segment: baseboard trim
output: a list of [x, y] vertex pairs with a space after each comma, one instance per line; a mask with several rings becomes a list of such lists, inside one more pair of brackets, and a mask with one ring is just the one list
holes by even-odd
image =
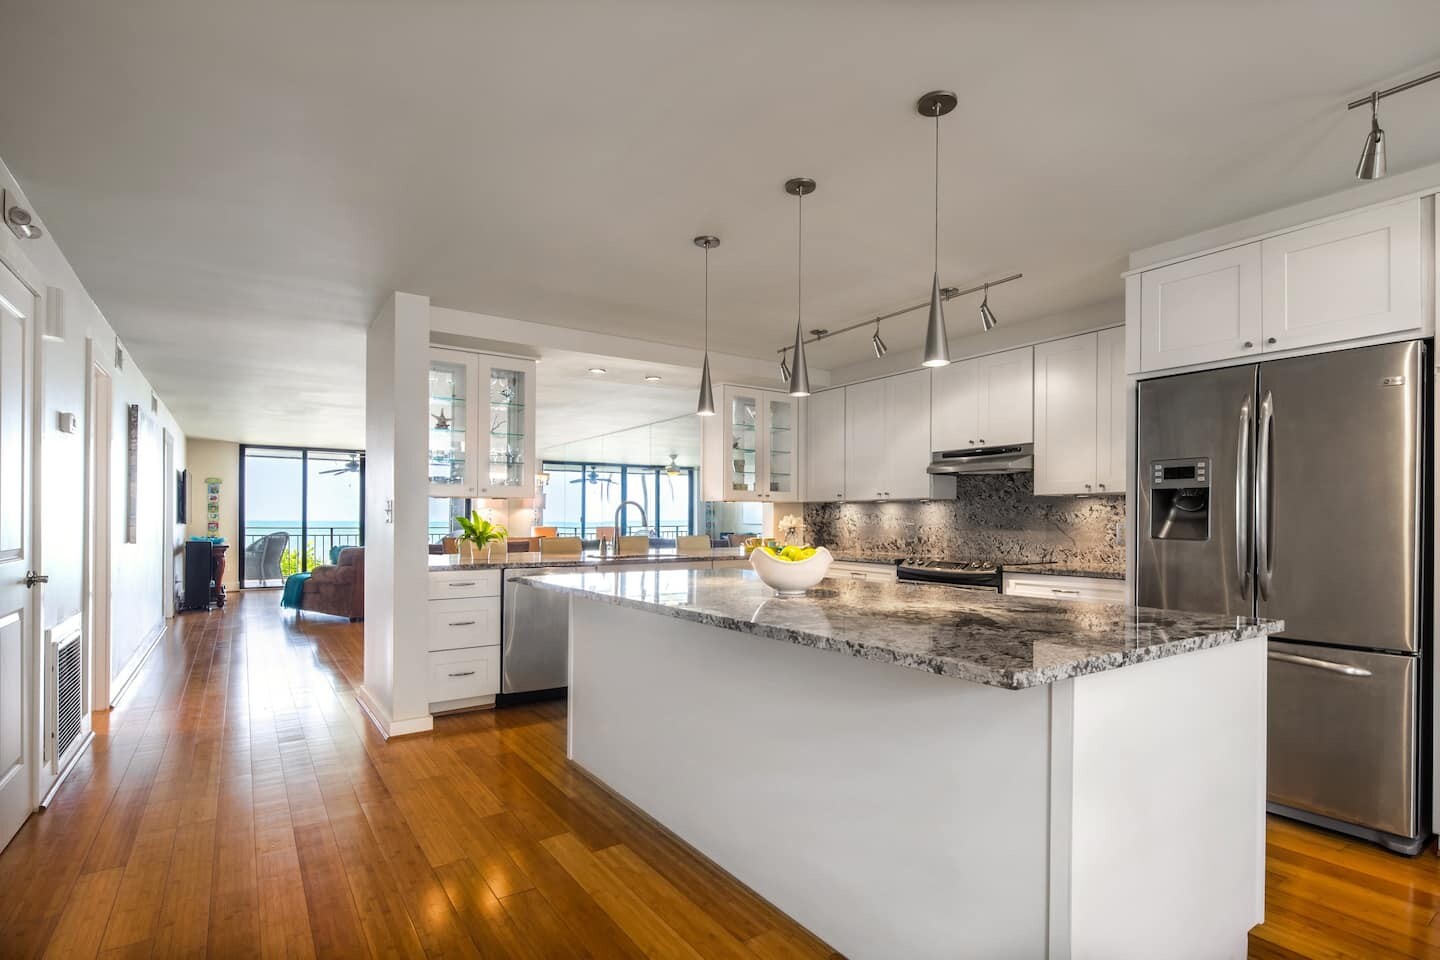
[[142, 652], [134, 657], [122, 676], [118, 681], [111, 678], [109, 706], [113, 708], [118, 704], [133, 681], [140, 673], [166, 631], [167, 623], [162, 619], [153, 632], [142, 644]]
[[428, 716], [397, 721], [391, 719], [388, 714], [371, 696], [365, 686], [356, 689], [355, 698], [361, 709], [383, 739], [387, 740], [401, 736], [429, 732], [433, 729], [433, 718]]

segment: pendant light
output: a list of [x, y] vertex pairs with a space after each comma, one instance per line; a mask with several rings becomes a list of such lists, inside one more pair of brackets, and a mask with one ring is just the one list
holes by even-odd
[[1355, 178], [1362, 180], [1374, 180], [1384, 177], [1386, 173], [1386, 157], [1384, 133], [1378, 122], [1378, 106], [1379, 92], [1373, 92], [1369, 99], [1372, 112], [1372, 124], [1362, 149], [1362, 154], [1356, 169]]
[[939, 118], [951, 112], [957, 104], [957, 96], [951, 91], [932, 91], [922, 96], [917, 102], [916, 109], [922, 116], [933, 117], [935, 122], [934, 157], [934, 257], [931, 295], [929, 305], [926, 342], [923, 364], [930, 367], [939, 367], [951, 363], [943, 311], [943, 299], [938, 277], [939, 187], [940, 158], [939, 141]]
[[694, 238], [693, 243], [705, 250], [704, 271], [704, 356], [696, 414], [703, 417], [713, 416], [716, 412], [713, 397], [708, 351], [708, 259], [709, 251], [720, 244], [719, 237], [703, 235]]
[[789, 379], [789, 395], [793, 397], [807, 397], [811, 393], [808, 376], [808, 369], [804, 351], [803, 308], [803, 198], [817, 189], [814, 179], [800, 177], [788, 180], [785, 184], [786, 193], [797, 197], [797, 320], [794, 347], [794, 362]]
[[997, 320], [990, 308], [988, 306], [988, 282], [983, 289], [982, 302], [979, 308], [983, 331], [988, 332], [992, 330], [997, 326]]
[[883, 358], [888, 350], [887, 346], [881, 337], [880, 330], [880, 322], [876, 319], [875, 326], [875, 330], [872, 336], [872, 345], [877, 359]]

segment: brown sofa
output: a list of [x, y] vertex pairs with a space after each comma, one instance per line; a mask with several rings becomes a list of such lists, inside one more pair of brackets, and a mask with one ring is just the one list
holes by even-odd
[[299, 609], [347, 618], [353, 621], [364, 620], [364, 547], [346, 547], [340, 551], [337, 564], [316, 566], [311, 572], [311, 577], [303, 584]]

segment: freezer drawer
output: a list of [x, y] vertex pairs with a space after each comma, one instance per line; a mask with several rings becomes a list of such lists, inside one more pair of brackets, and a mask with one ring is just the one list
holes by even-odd
[[1401, 837], [1414, 836], [1419, 828], [1418, 799], [1418, 657], [1401, 654], [1383, 654], [1271, 641], [1269, 647], [1268, 793], [1269, 801]]

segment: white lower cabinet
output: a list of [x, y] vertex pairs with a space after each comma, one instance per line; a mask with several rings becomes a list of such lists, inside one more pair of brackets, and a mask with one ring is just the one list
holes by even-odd
[[875, 582], [895, 582], [897, 578], [896, 566], [892, 564], [845, 561], [835, 561], [831, 566], [828, 574], [829, 578], [839, 579], [860, 580]]
[[499, 644], [491, 646], [431, 652], [429, 656], [427, 684], [427, 695], [432, 706], [493, 696], [500, 690], [500, 649]]
[[501, 570], [431, 571], [429, 581], [429, 601], [427, 605], [427, 697], [432, 713], [477, 706], [492, 702], [500, 688], [501, 594]]
[[1126, 602], [1125, 581], [1094, 577], [1078, 577], [1047, 575], [1032, 575], [1005, 573], [1003, 577], [1003, 591], [1004, 595], [1051, 599], [1114, 602]]

